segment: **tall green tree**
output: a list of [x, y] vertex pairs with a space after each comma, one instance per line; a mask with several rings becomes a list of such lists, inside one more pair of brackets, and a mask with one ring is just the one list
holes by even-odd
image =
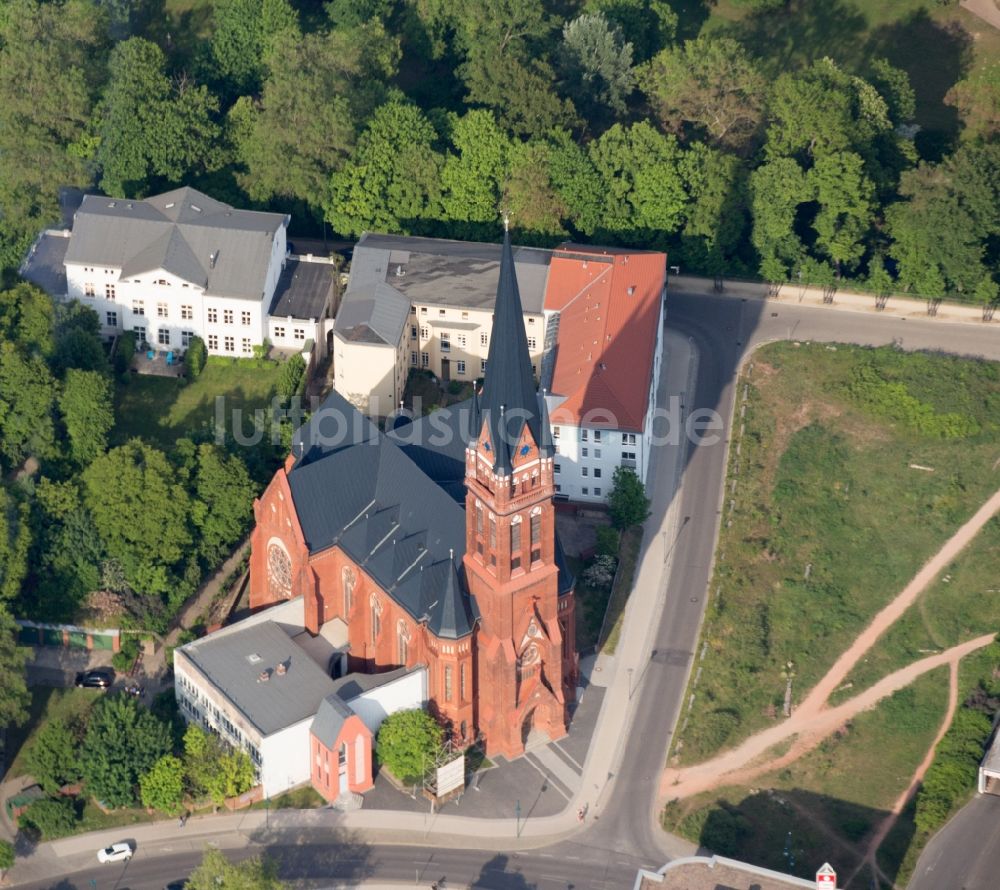
[[231, 111], [239, 159], [246, 171], [237, 178], [253, 199], [262, 201], [277, 197], [299, 199], [317, 209], [329, 204], [330, 174], [341, 167], [353, 149], [362, 109], [357, 108], [354, 89], [363, 70], [360, 47], [342, 32], [307, 34], [301, 38], [286, 29], [276, 36], [269, 59], [268, 72], [260, 102], [242, 98]]
[[419, 108], [397, 96], [375, 111], [350, 159], [332, 178], [330, 201], [325, 215], [336, 232], [354, 237], [365, 231], [382, 231], [408, 233], [421, 230], [425, 222], [440, 216], [440, 180], [443, 157], [434, 149], [437, 135], [431, 123]]
[[109, 379], [99, 372], [70, 369], [66, 375], [59, 401], [59, 408], [69, 437], [70, 449], [74, 460], [83, 467], [107, 450], [108, 436], [114, 425], [113, 391]]
[[601, 229], [613, 237], [640, 243], [644, 241], [657, 241], [664, 235], [677, 231], [683, 220], [687, 197], [679, 167], [681, 152], [674, 137], [657, 132], [651, 125], [644, 121], [628, 127], [616, 124], [589, 146], [590, 158], [602, 181], [604, 202], [601, 218]]
[[181, 760], [173, 755], [167, 754], [156, 760], [148, 771], [139, 777], [140, 799], [143, 805], [171, 816], [176, 815], [180, 812], [184, 793], [184, 766]]
[[[786, 278], [790, 266], [799, 262], [804, 252], [801, 240], [795, 230], [795, 219], [800, 204], [810, 199], [810, 191], [806, 174], [793, 158], [778, 158], [759, 167], [750, 177], [750, 190], [753, 221], [752, 241], [763, 263], [768, 263], [768, 277], [779, 281]], [[779, 266], [785, 271], [775, 276]]]
[[10, 841], [4, 840], [0, 840], [0, 880], [13, 865], [15, 861], [15, 850], [14, 846]]
[[820, 208], [813, 223], [816, 234], [816, 247], [832, 261], [838, 270], [844, 265], [855, 266], [865, 251], [864, 237], [872, 224], [874, 212], [873, 201], [874, 187], [864, 172], [864, 160], [854, 152], [839, 152], [819, 157], [807, 176]]
[[678, 24], [678, 16], [668, 0], [588, 0], [584, 8], [586, 12], [601, 12], [609, 22], [615, 24], [633, 45], [637, 62], [645, 61], [675, 40]]
[[157, 760], [170, 752], [170, 728], [131, 698], [121, 695], [103, 697], [95, 706], [90, 715], [80, 757], [81, 769], [88, 792], [112, 808], [132, 805], [136, 799], [136, 792], [140, 777], [148, 772]]
[[27, 649], [19, 646], [17, 636], [19, 629], [4, 603], [0, 603], [0, 673], [4, 678], [4, 682], [0, 684], [0, 724], [9, 727], [20, 726], [29, 718], [31, 698], [26, 681], [25, 665], [27, 660]]
[[612, 478], [612, 486], [608, 501], [609, 511], [614, 527], [623, 530], [642, 523], [649, 515], [650, 502], [642, 482], [632, 468], [617, 467]]
[[985, 275], [984, 256], [991, 239], [1000, 234], [1000, 145], [967, 143], [939, 164], [923, 164], [901, 176], [899, 192], [902, 199], [886, 210], [887, 229], [893, 240], [888, 252], [897, 261], [899, 281], [904, 288], [925, 296], [942, 296], [950, 290], [970, 294]]
[[467, 112], [463, 117], [455, 119], [452, 124], [451, 141], [457, 153], [447, 155], [442, 171], [443, 196], [442, 201], [444, 219], [456, 222], [489, 223], [495, 225], [499, 223], [501, 198], [509, 167], [510, 142], [490, 111], [479, 109]]
[[623, 115], [626, 110], [626, 102], [637, 84], [633, 67], [633, 48], [631, 43], [626, 41], [617, 25], [610, 24], [602, 13], [584, 13], [564, 25], [558, 53], [559, 67], [563, 77], [563, 88], [571, 97], [577, 110], [593, 123], [598, 123], [608, 115], [615, 117]]
[[30, 774], [47, 793], [56, 794], [62, 786], [76, 782], [80, 776], [80, 768], [78, 756], [79, 741], [70, 727], [63, 720], [56, 718], [44, 723], [32, 740], [25, 757], [25, 764]]
[[151, 177], [158, 176], [175, 183], [193, 171], [211, 169], [217, 165], [215, 149], [221, 131], [212, 116], [218, 111], [218, 100], [202, 85], [197, 86], [186, 80], [173, 81], [166, 75], [166, 57], [157, 45], [141, 37], [134, 37], [117, 45], [109, 57], [110, 79], [100, 107], [98, 162], [102, 169], [102, 185], [109, 194], [131, 196], [146, 192]]
[[0, 601], [11, 602], [20, 594], [22, 584], [28, 572], [28, 557], [32, 539], [28, 520], [29, 516], [29, 507], [26, 502], [18, 500], [13, 493], [4, 487], [0, 487]]
[[135, 439], [98, 457], [83, 473], [84, 500], [109, 554], [120, 562], [132, 587], [141, 593], [164, 594], [170, 589], [172, 572], [191, 547], [193, 537], [187, 522], [191, 512], [190, 497], [186, 489], [175, 481], [175, 472], [164, 454], [141, 440]]
[[15, 268], [40, 227], [59, 222], [58, 193], [66, 185], [87, 186], [90, 182], [85, 134], [97, 94], [105, 76], [104, 47], [106, 28], [102, 11], [89, 0], [67, 0], [58, 4], [36, 0], [8, 0], [0, 17], [0, 268]]
[[215, 25], [211, 40], [211, 52], [218, 72], [229, 84], [235, 94], [247, 94], [258, 90], [266, 71], [267, 61], [277, 35], [287, 30], [299, 35], [298, 15], [288, 0], [215, 0], [213, 17]]
[[52, 299], [38, 288], [21, 281], [8, 290], [0, 291], [0, 338], [15, 343], [28, 353], [50, 357], [55, 347], [54, 336], [54, 311]]
[[387, 766], [397, 778], [403, 781], [410, 781], [421, 778], [432, 764], [435, 756], [440, 750], [444, 734], [443, 729], [430, 714], [421, 708], [394, 712], [383, 721], [377, 735], [375, 752], [380, 764]]
[[567, 234], [563, 224], [569, 213], [568, 208], [552, 181], [551, 172], [552, 149], [547, 142], [534, 141], [530, 142], [514, 142], [511, 146], [509, 156], [509, 173], [505, 184], [503, 204], [510, 214], [512, 224], [517, 228], [520, 238], [545, 242], [553, 239], [564, 238]]
[[737, 150], [744, 150], [750, 146], [763, 118], [767, 85], [756, 64], [741, 45], [728, 38], [699, 37], [679, 47], [665, 49], [640, 70], [641, 85], [665, 129], [679, 130], [684, 123], [705, 134], [713, 143]]
[[252, 518], [252, 506], [256, 488], [250, 478], [244, 463], [238, 455], [229, 455], [213, 444], [205, 443], [199, 446], [193, 510], [194, 523], [199, 531], [199, 548], [209, 564], [222, 557], [239, 539], [247, 529]]
[[567, 210], [569, 222], [576, 231], [589, 235], [595, 231], [599, 223], [603, 205], [603, 185], [600, 177], [586, 150], [579, 145], [567, 130], [555, 130], [548, 134], [547, 141], [549, 145], [549, 174], [552, 185]]
[[828, 58], [824, 58], [803, 71], [782, 74], [774, 84], [769, 101], [770, 122], [767, 132], [768, 157], [793, 156], [804, 162], [822, 155], [852, 149], [868, 159], [872, 157], [877, 140], [892, 138], [892, 123], [888, 104], [875, 87], [860, 77], [849, 75]]
[[745, 239], [747, 223], [746, 169], [739, 158], [734, 155], [709, 147], [702, 143], [694, 143], [683, 155], [680, 165], [690, 200], [682, 233], [686, 261], [714, 275], [732, 269], [735, 255]]
[[45, 362], [38, 356], [23, 354], [11, 341], [0, 342], [0, 453], [7, 461], [7, 467], [16, 466], [30, 454], [43, 459], [53, 456], [56, 450], [53, 414], [56, 385]]
[[964, 124], [963, 137], [969, 139], [993, 139], [1000, 131], [1000, 61], [979, 68], [967, 77], [955, 84], [946, 96], [946, 101], [957, 108]]

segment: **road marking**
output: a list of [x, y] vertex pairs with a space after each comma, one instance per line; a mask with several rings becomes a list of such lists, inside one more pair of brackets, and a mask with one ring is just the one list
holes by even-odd
[[582, 774], [583, 766], [562, 747], [559, 742], [554, 742], [549, 747], [556, 750], [571, 766], [576, 768], [575, 770], [578, 774]]
[[562, 789], [561, 784], [549, 771], [545, 770], [537, 763], [533, 759], [532, 754], [526, 754], [523, 759], [530, 764], [539, 774], [543, 776], [547, 785], [558, 793], [568, 801], [572, 800], [572, 792], [567, 788], [566, 792]]

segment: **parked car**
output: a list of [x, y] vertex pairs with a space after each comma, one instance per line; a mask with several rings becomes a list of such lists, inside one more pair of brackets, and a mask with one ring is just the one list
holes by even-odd
[[76, 687], [89, 688], [96, 688], [107, 689], [114, 683], [115, 677], [115, 673], [113, 669], [109, 668], [99, 668], [81, 672], [76, 674], [75, 683]]
[[100, 863], [111, 863], [131, 860], [133, 854], [133, 850], [130, 844], [126, 842], [120, 842], [98, 851], [97, 856]]
[[179, 880], [170, 883], [165, 886], [164, 890], [184, 890], [187, 886], [187, 880]]

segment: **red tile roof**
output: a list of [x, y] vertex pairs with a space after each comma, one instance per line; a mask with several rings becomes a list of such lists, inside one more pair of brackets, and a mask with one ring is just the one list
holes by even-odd
[[567, 397], [551, 414], [551, 423], [579, 424], [641, 432], [646, 415], [667, 258], [666, 254], [564, 245], [553, 252], [546, 291], [544, 309], [560, 313], [558, 336], [551, 386], [552, 395]]

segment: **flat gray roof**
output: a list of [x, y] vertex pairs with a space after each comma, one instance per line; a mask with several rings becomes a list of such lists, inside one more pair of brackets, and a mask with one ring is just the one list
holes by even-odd
[[67, 293], [67, 283], [64, 262], [70, 239], [67, 235], [46, 231], [39, 236], [21, 267], [20, 273], [24, 279], [37, 286], [54, 297], [64, 297]]
[[[315, 715], [322, 701], [336, 691], [334, 682], [274, 621], [265, 621], [235, 632], [208, 636], [178, 649], [223, 695], [227, 697], [264, 737]], [[278, 673], [278, 664], [285, 664], [285, 674]], [[270, 672], [267, 680], [260, 680], [263, 671]]]
[[282, 318], [290, 317], [303, 320], [316, 320], [322, 318], [330, 297], [334, 284], [336, 267], [330, 263], [311, 262], [298, 258], [288, 258], [278, 282], [269, 312], [271, 316]]
[[333, 681], [336, 693], [344, 702], [349, 702], [358, 696], [392, 682], [408, 674], [421, 670], [423, 666], [415, 666], [410, 668], [401, 667], [388, 671], [370, 674], [360, 673], [352, 673]]
[[[348, 292], [377, 283], [386, 283], [411, 303], [426, 303], [459, 308], [492, 310], [495, 302], [501, 252], [501, 244], [365, 233], [354, 248]], [[522, 305], [525, 312], [542, 313], [551, 251], [539, 248], [514, 247], [513, 254]]]

